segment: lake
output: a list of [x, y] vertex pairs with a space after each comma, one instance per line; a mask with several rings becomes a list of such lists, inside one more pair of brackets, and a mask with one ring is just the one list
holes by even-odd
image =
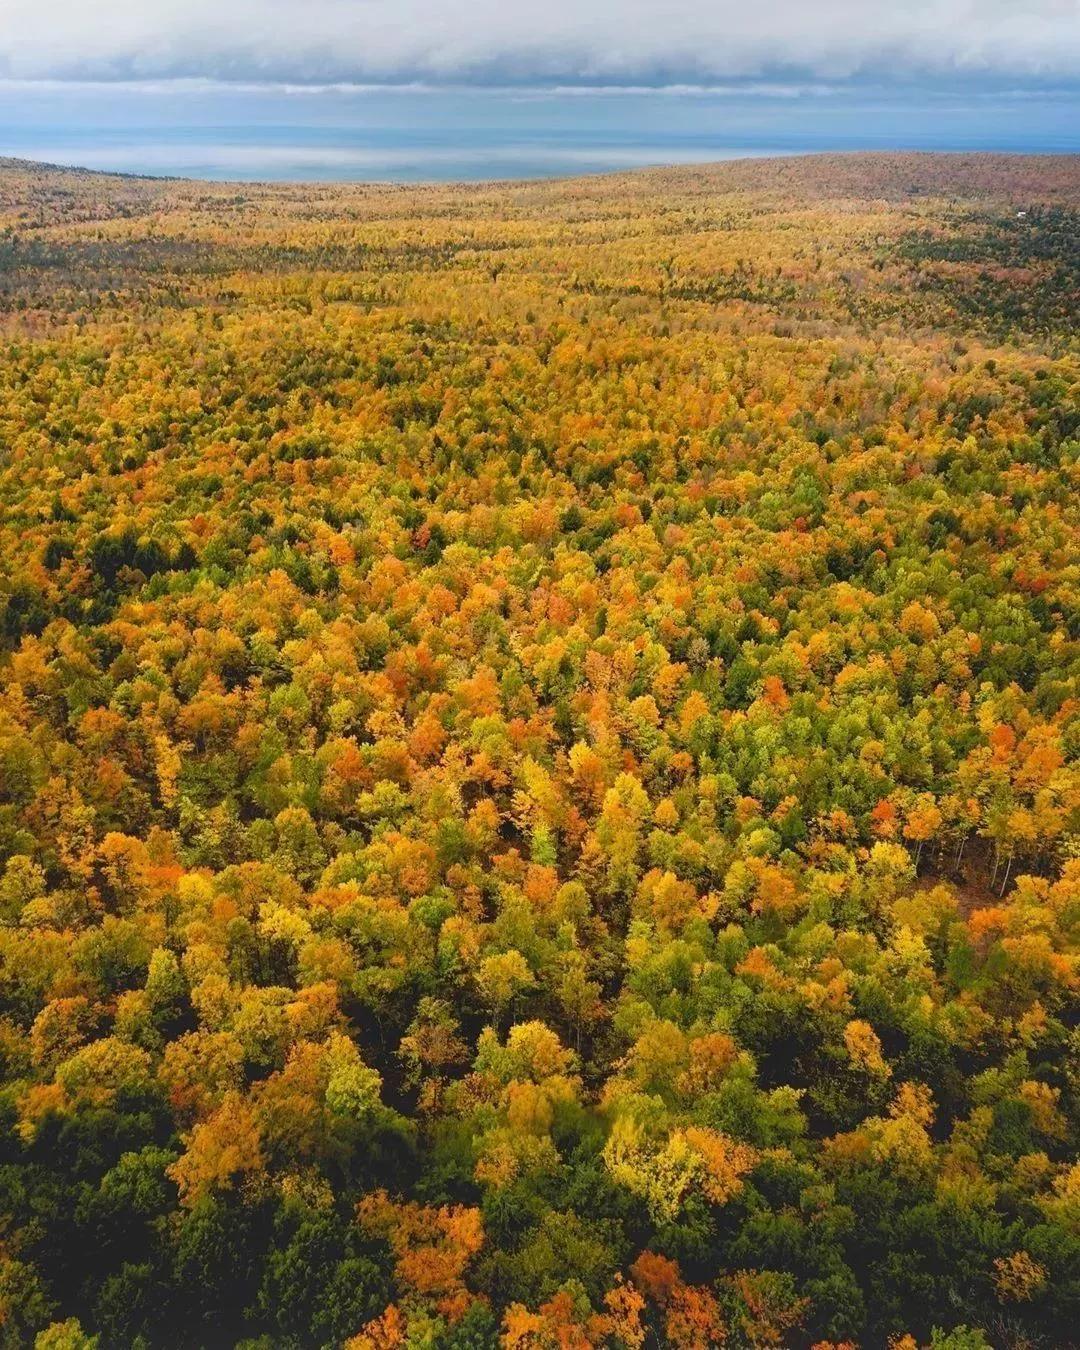
[[202, 81], [116, 85], [0, 82], [0, 154], [111, 171], [224, 179], [427, 181], [541, 177], [752, 156], [833, 150], [912, 149], [1034, 151], [1080, 151], [1080, 98], [1075, 91], [941, 93], [922, 90], [898, 94], [824, 86], [737, 86], [715, 89], [487, 89], [228, 86]]

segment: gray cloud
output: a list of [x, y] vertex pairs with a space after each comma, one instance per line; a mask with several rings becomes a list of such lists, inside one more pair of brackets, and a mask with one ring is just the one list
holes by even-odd
[[650, 84], [741, 80], [855, 80], [1010, 81], [1018, 84], [1075, 83], [1080, 69], [1080, 0], [748, 0], [96, 0], [0, 0], [0, 73], [12, 79], [161, 79], [201, 77], [240, 82], [415, 81], [497, 83], [561, 82]]

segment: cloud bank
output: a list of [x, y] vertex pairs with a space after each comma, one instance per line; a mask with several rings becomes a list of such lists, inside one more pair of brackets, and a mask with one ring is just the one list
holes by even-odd
[[0, 75], [9, 79], [112, 80], [208, 79], [294, 83], [356, 82], [666, 84], [743, 80], [908, 81], [1076, 85], [1080, 71], [1080, 0], [726, 0], [95, 0], [0, 0]]

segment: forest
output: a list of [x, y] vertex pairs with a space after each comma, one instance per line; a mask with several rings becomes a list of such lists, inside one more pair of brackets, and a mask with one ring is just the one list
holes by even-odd
[[0, 160], [0, 1350], [706, 1350], [1065, 1350], [1080, 1336], [1080, 157], [883, 154], [750, 161], [542, 183], [415, 187], [224, 184], [116, 177]]

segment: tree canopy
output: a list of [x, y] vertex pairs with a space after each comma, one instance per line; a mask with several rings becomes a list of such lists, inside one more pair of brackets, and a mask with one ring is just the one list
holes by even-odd
[[419, 188], [220, 185], [129, 179], [0, 163], [0, 1347], [475, 1348], [805, 1347], [958, 1350], [1074, 1345], [1080, 1309], [1080, 516], [1078, 343], [1080, 159], [1067, 157], [826, 156], [530, 185]]

